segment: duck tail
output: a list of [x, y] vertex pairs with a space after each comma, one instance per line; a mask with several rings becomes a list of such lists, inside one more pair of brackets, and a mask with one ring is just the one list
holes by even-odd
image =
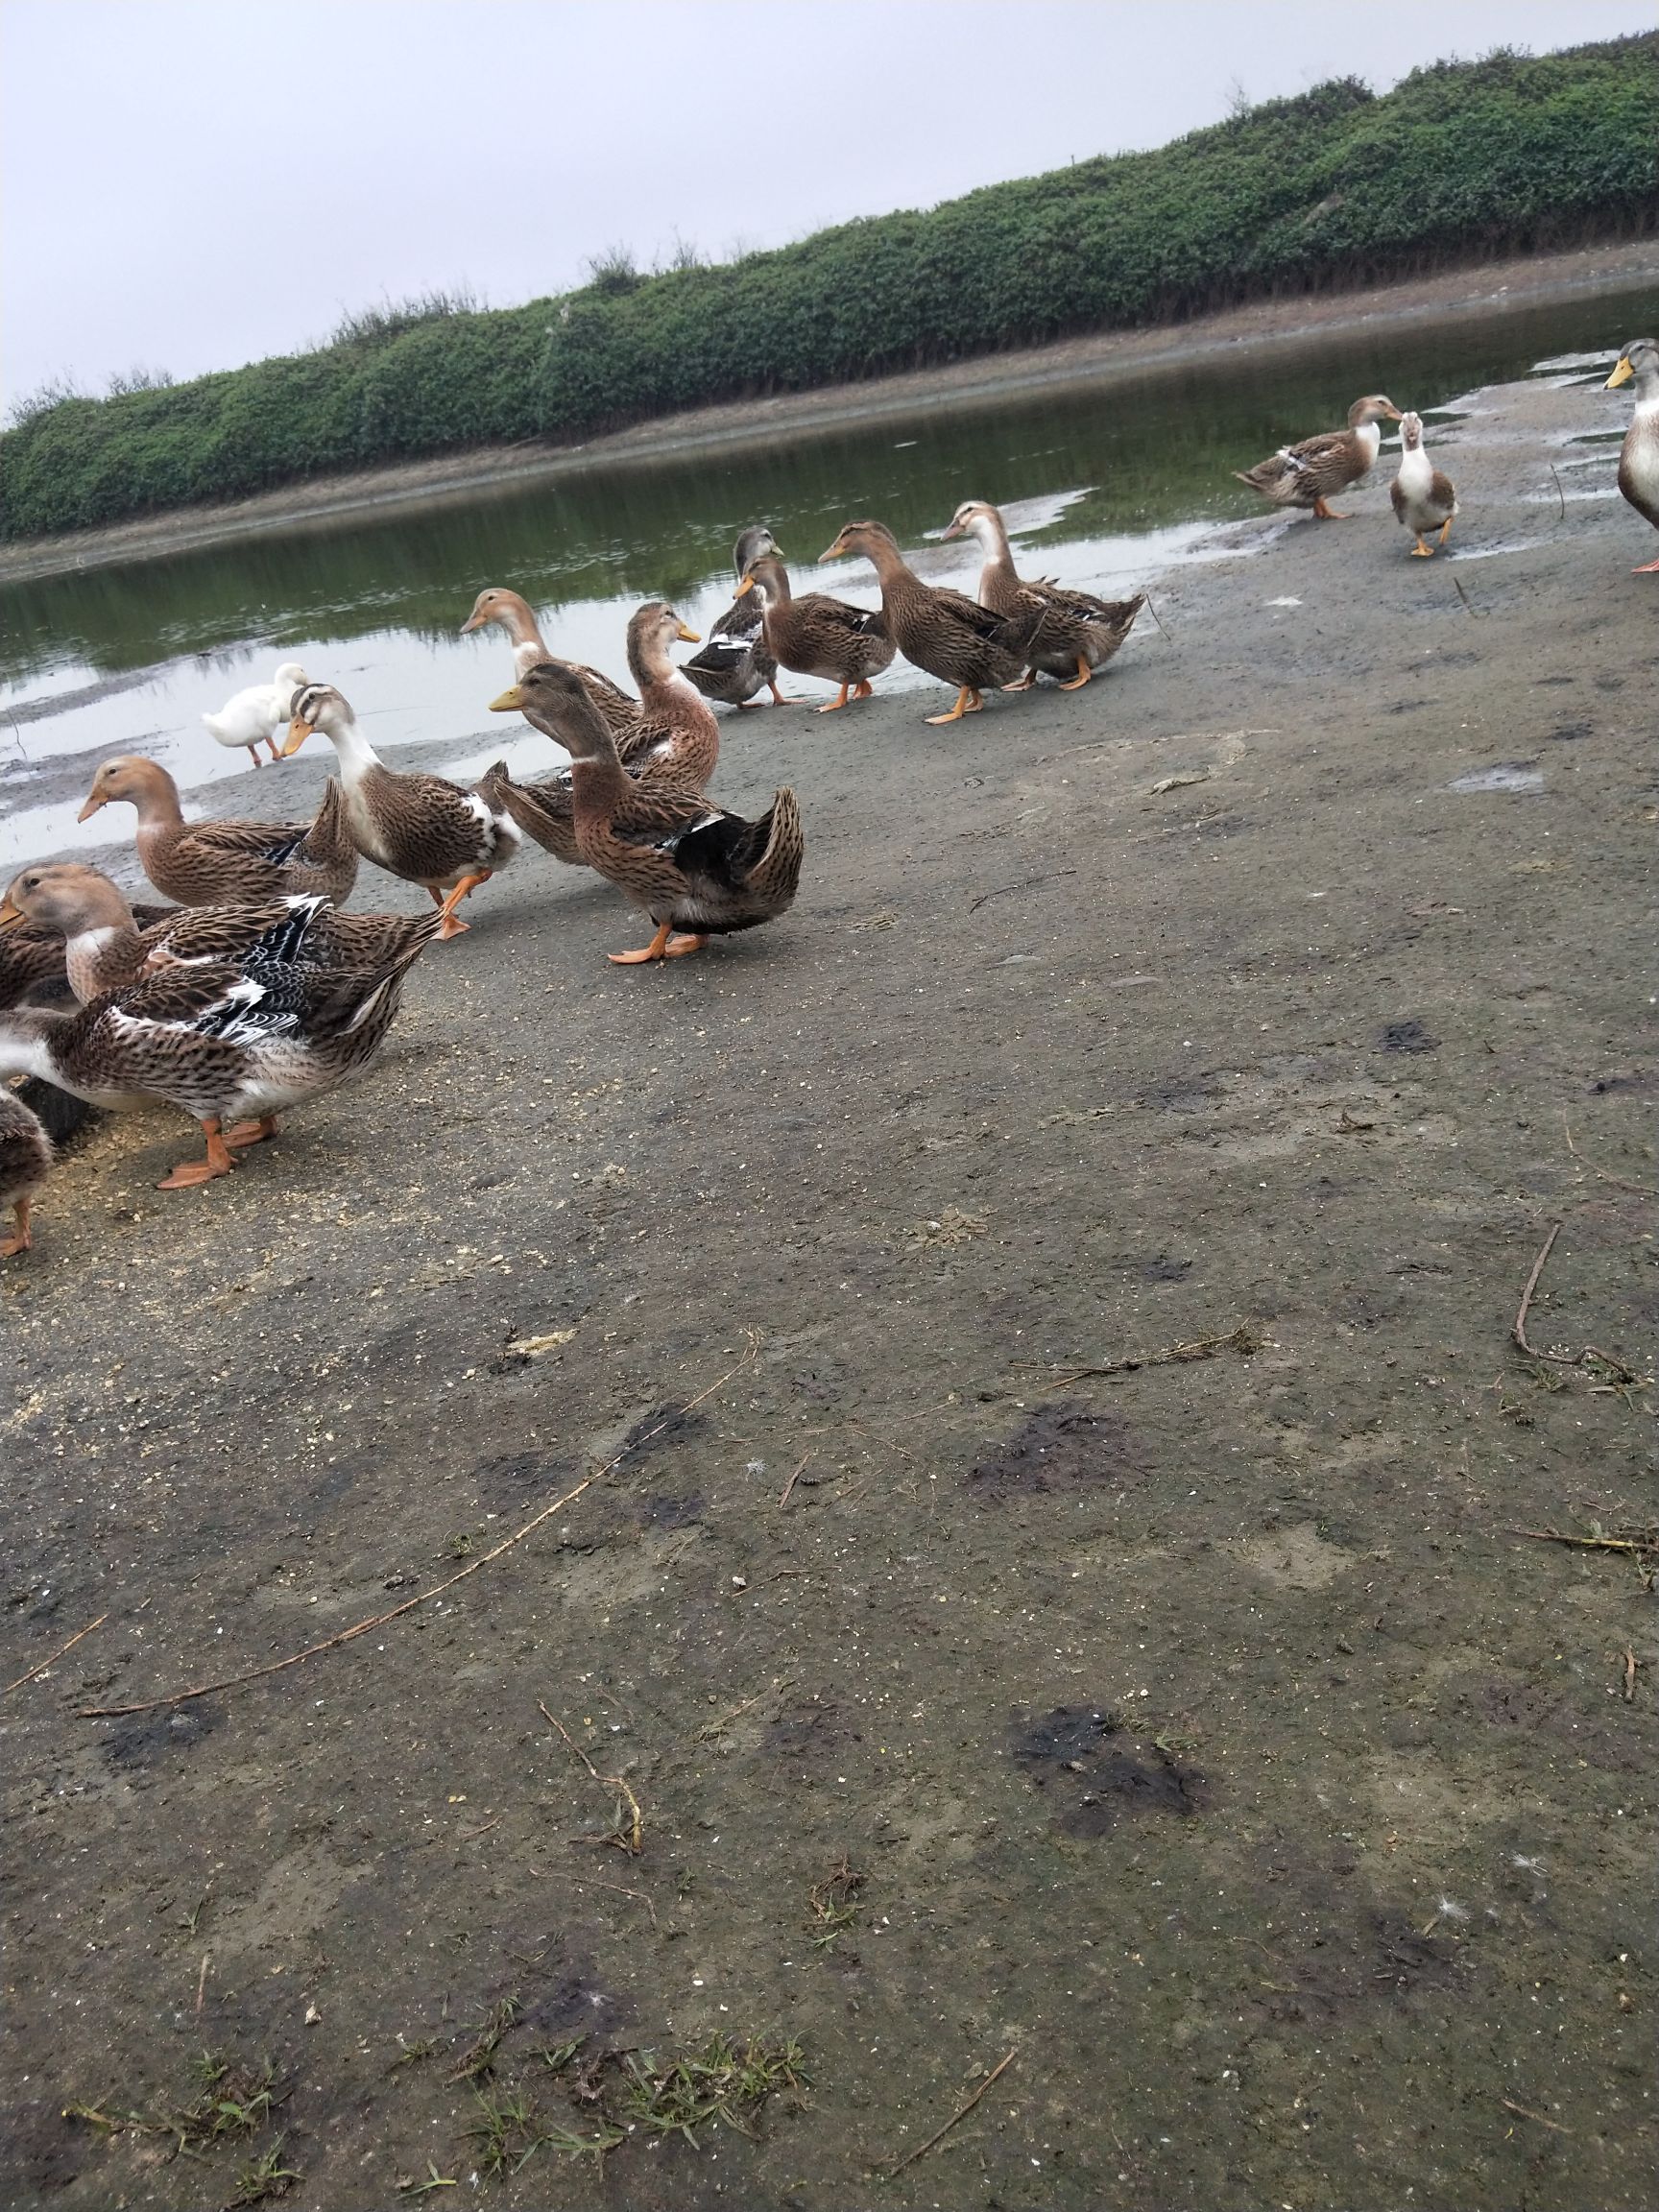
[[753, 825], [751, 833], [757, 841], [764, 837], [759, 855], [745, 876], [746, 888], [777, 913], [791, 904], [796, 895], [805, 853], [805, 833], [799, 804], [791, 787], [780, 787], [768, 814]]

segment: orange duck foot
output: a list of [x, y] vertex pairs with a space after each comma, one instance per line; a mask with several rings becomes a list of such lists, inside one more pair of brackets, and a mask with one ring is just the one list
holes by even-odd
[[806, 703], [799, 697], [783, 694], [775, 681], [769, 685], [772, 702], [780, 707]]
[[1037, 680], [1037, 670], [1029, 669], [1021, 679], [999, 687], [1006, 693], [1020, 693], [1024, 692], [1035, 686]]
[[182, 1162], [156, 1187], [161, 1190], [192, 1188], [231, 1171], [240, 1164], [227, 1148], [218, 1120], [206, 1120], [202, 1123], [206, 1142], [206, 1156], [204, 1160]]
[[1079, 654], [1076, 661], [1077, 673], [1074, 678], [1061, 683], [1059, 688], [1070, 691], [1077, 689], [1088, 684], [1093, 678], [1094, 670], [1085, 658]]
[[230, 1147], [245, 1147], [275, 1138], [278, 1132], [275, 1114], [267, 1114], [256, 1118], [239, 1123], [224, 1134], [224, 1142]]
[[670, 924], [664, 923], [659, 926], [648, 948], [632, 950], [607, 955], [612, 964], [625, 965], [646, 964], [664, 957], [672, 931]]
[[8, 1258], [32, 1248], [32, 1238], [30, 1225], [31, 1200], [27, 1197], [20, 1197], [13, 1202], [12, 1211], [16, 1233], [0, 1242], [0, 1258]]
[[816, 709], [821, 713], [828, 713], [844, 708], [848, 702], [850, 685], [843, 681], [836, 697], [832, 702], [821, 706]]
[[1426, 543], [1420, 534], [1411, 551], [1411, 557], [1424, 558], [1432, 558], [1434, 549]]
[[490, 879], [493, 871], [483, 870], [466, 876], [440, 901], [441, 924], [438, 934], [442, 941], [467, 931], [469, 925], [459, 920], [456, 910], [462, 901], [473, 890]]
[[966, 685], [961, 687], [952, 709], [942, 714], [925, 718], [928, 726], [940, 726], [959, 720], [964, 714], [980, 710], [984, 703], [979, 690]]
[[1315, 517], [1321, 519], [1342, 519], [1351, 518], [1348, 515], [1330, 508], [1324, 498], [1320, 496], [1315, 501], [1311, 511]]
[[1640, 565], [1632, 569], [1632, 574], [1659, 573], [1659, 557], [1653, 561]]

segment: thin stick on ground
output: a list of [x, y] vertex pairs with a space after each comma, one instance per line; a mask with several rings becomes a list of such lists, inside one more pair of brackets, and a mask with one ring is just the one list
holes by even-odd
[[8, 1695], [44, 1672], [108, 1618], [107, 1612], [81, 1630], [48, 1657], [5, 1686], [0, 1695]]
[[194, 2009], [198, 2018], [203, 2010], [205, 1989], [212, 1953], [208, 1952], [204, 1954], [200, 1971]]
[[1582, 1535], [1548, 1529], [1514, 1528], [1511, 1532], [1531, 1540], [1550, 1542], [1566, 1547], [1628, 1555], [1641, 1561], [1659, 1553], [1659, 1528], [1633, 1532], [1627, 1535]]
[[1051, 881], [1077, 875], [1078, 871], [1075, 867], [1067, 867], [1051, 873], [993, 889], [971, 901], [967, 910], [971, 914], [990, 901], [1001, 896], [1045, 884]]
[[1224, 1350], [1235, 1350], [1247, 1356], [1262, 1348], [1268, 1341], [1247, 1321], [1222, 1335], [1176, 1343], [1150, 1353], [1053, 1371], [1042, 1377], [1047, 1386], [1063, 1387], [1083, 1379], [1131, 1373], [1156, 1366], [1208, 1358]]
[[575, 1878], [562, 1873], [559, 1878], [563, 1884], [579, 1889], [591, 1888], [602, 1889], [637, 1901], [644, 1906], [654, 1928], [659, 1924], [653, 1901], [643, 1892], [625, 1887], [598, 1881], [591, 1878]]
[[1500, 2098], [1500, 2103], [1505, 2109], [1553, 2131], [1568, 2135], [1573, 2133], [1572, 2129], [1507, 2098]]
[[1648, 1197], [1659, 1198], [1659, 1188], [1627, 1180], [1613, 1174], [1588, 1159], [1576, 1146], [1565, 1114], [1563, 1114], [1563, 1122], [1568, 1149], [1572, 1155], [1599, 1178], [1625, 1191]]
[[1018, 2056], [1018, 2049], [1011, 2049], [986, 2077], [969, 2099], [924, 2143], [886, 2170], [886, 2178], [891, 2179], [926, 2154], [975, 2107], [990, 2088]]
[[634, 1452], [713, 1395], [757, 1356], [759, 1337], [753, 1334], [743, 1358], [713, 1383], [669, 1414], [644, 1436], [635, 1438], [611, 1459], [536, 1513], [499, 1544], [451, 1576], [389, 1610], [367, 1619], [278, 1661], [148, 1701], [78, 1709], [81, 1718], [116, 1718], [167, 1709], [285, 1671], [398, 1620], [463, 1582], [517, 1546], [547, 1521], [617, 1468]]
[[619, 1776], [602, 1774], [562, 1723], [541, 1701], [538, 1707], [596, 1782], [614, 1788], [627, 1802], [631, 1812], [631, 1822], [626, 1830], [619, 1828], [614, 1836], [602, 1840], [615, 1842], [633, 1857], [641, 1854], [643, 1839], [641, 1808], [634, 1792], [626, 1781]]
[[790, 1475], [779, 1499], [779, 1508], [785, 1506], [797, 1481], [810, 1461], [812, 1455], [809, 1451]]
[[1524, 1290], [1512, 1332], [1512, 1339], [1519, 1349], [1534, 1360], [1579, 1369], [1590, 1359], [1598, 1361], [1618, 1381], [1626, 1384], [1639, 1384], [1644, 1381], [1623, 1362], [1591, 1344], [1586, 1344], [1579, 1353], [1572, 1355], [1550, 1352], [1537, 1347], [1528, 1340], [1526, 1327], [1532, 1301], [1553, 1247], [1565, 1224], [1557, 1221], [1552, 1227], [1534, 1262]]

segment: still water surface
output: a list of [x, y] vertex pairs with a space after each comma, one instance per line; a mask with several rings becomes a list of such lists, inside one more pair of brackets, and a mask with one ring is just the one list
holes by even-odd
[[[1537, 372], [1569, 379], [1602, 374], [1622, 340], [1659, 322], [1659, 294], [1652, 291], [1391, 332], [1385, 325], [1304, 346], [1162, 368], [1090, 388], [1016, 395], [949, 408], [920, 400], [914, 414], [794, 440], [487, 492], [143, 563], [0, 589], [0, 866], [108, 839], [106, 820], [77, 830], [61, 772], [78, 757], [138, 750], [164, 761], [185, 790], [247, 768], [247, 755], [216, 746], [198, 718], [289, 659], [345, 690], [375, 743], [452, 742], [436, 765], [471, 774], [503, 752], [523, 769], [549, 763], [547, 741], [485, 711], [511, 673], [500, 634], [461, 638], [458, 628], [483, 584], [511, 586], [533, 603], [554, 650], [623, 674], [622, 635], [630, 611], [645, 596], [667, 597], [699, 631], [730, 601], [730, 547], [747, 522], [768, 519], [801, 577], [846, 519], [874, 514], [916, 548], [970, 495], [1004, 506], [1025, 568], [1118, 596], [1206, 552], [1212, 524], [1263, 510], [1230, 475], [1287, 440], [1340, 421], [1358, 392], [1377, 389], [1422, 412], [1452, 407], [1476, 387]], [[1609, 440], [1571, 459], [1570, 494], [1609, 495], [1617, 446]], [[957, 546], [928, 548], [917, 565], [971, 587], [975, 554]], [[812, 581], [874, 605], [874, 577], [864, 565], [815, 571]], [[1468, 516], [1459, 557], [1491, 558], [1529, 541], [1483, 530]], [[282, 772], [262, 782], [256, 812], [281, 815]], [[1608, 395], [1608, 431], [1623, 429], [1628, 396]], [[926, 682], [899, 662], [883, 688]]]

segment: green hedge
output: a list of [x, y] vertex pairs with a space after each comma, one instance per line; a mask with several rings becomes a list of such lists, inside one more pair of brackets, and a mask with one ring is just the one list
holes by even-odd
[[20, 538], [252, 493], [319, 473], [531, 436], [559, 441], [710, 401], [840, 382], [1087, 330], [1173, 320], [1252, 297], [1349, 285], [1480, 256], [1659, 228], [1659, 33], [1534, 59], [1508, 54], [1419, 71], [1381, 99], [1351, 79], [1259, 107], [1152, 153], [1092, 159], [1039, 178], [988, 188], [932, 209], [853, 223], [726, 266], [690, 267], [497, 312], [456, 312], [178, 385], [107, 399], [63, 399], [0, 437], [0, 536]]

